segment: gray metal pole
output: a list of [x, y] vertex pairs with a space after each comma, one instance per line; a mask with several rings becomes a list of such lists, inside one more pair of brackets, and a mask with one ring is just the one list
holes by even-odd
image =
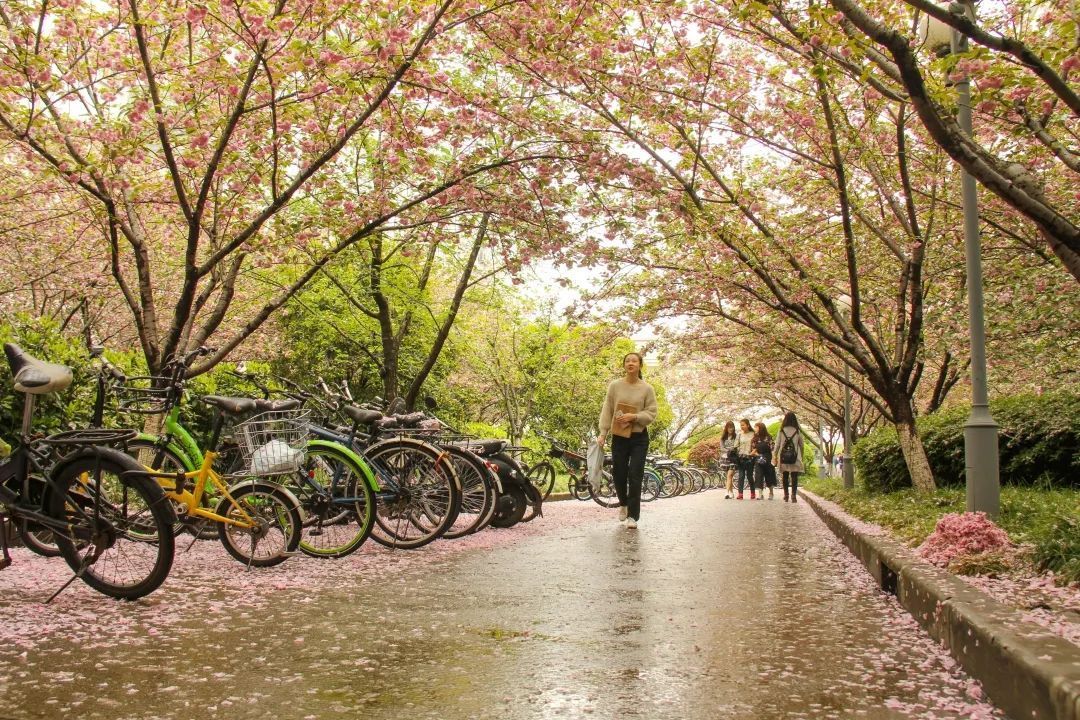
[[851, 459], [852, 431], [851, 424], [851, 407], [850, 368], [845, 364], [844, 409], [844, 452], [842, 456], [843, 460], [843, 485], [845, 489], [854, 489], [854, 469]]
[[[984, 308], [976, 180], [961, 168], [963, 213], [969, 311], [969, 326], [971, 349], [972, 409], [964, 428], [966, 475], [966, 509], [970, 512], [981, 511], [993, 518], [998, 517], [1000, 506], [998, 427], [989, 410], [988, 397], [984, 321]], [[963, 132], [973, 138], [969, 79], [965, 76], [956, 83], [958, 97], [958, 121]], [[953, 54], [967, 52], [967, 37], [954, 30], [952, 34], [952, 50]], [[950, 8], [953, 13], [966, 14], [967, 8], [964, 3], [954, 2]]]

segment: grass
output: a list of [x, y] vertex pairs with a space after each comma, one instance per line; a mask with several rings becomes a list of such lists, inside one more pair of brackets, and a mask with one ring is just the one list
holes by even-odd
[[[1067, 489], [1049, 489], [1004, 485], [1001, 489], [1001, 511], [996, 523], [1005, 530], [1012, 541], [1033, 545], [1035, 559], [1042, 569], [1053, 569], [1064, 582], [1080, 581], [1080, 537], [1077, 520], [1080, 516], [1080, 491]], [[852, 515], [885, 528], [895, 537], [912, 546], [920, 544], [933, 531], [938, 519], [945, 513], [965, 512], [965, 492], [963, 488], [944, 488], [925, 494], [909, 489], [887, 492], [871, 492], [861, 487], [845, 492], [840, 478], [824, 478], [809, 477], [803, 484], [809, 490], [839, 505]]]

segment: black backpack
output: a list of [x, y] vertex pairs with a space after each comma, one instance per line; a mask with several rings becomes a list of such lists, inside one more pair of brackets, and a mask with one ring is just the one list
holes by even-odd
[[779, 456], [780, 462], [784, 464], [795, 464], [798, 459], [798, 455], [794, 440], [798, 433], [793, 436], [789, 436], [785, 433], [782, 433], [784, 437]]

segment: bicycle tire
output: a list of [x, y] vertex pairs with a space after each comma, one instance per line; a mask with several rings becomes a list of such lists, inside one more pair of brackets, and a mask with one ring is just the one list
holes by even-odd
[[53, 488], [48, 503], [50, 515], [86, 533], [89, 541], [76, 541], [73, 536], [56, 535], [58, 548], [68, 565], [91, 588], [116, 599], [133, 600], [143, 597], [157, 589], [167, 578], [173, 563], [175, 543], [172, 527], [174, 515], [161, 487], [149, 478], [137, 476], [122, 477], [124, 473], [143, 469], [132, 459], [117, 450], [95, 447], [79, 449], [59, 461], [52, 472]]
[[[363, 471], [347, 453], [333, 447], [323, 445], [307, 447], [304, 463], [289, 486], [299, 500], [304, 513], [299, 550], [308, 556], [326, 559], [344, 557], [358, 550], [370, 536], [374, 524], [376, 499]], [[318, 483], [318, 489], [311, 482]]]
[[522, 488], [515, 485], [508, 485], [503, 496], [511, 498], [512, 502], [507, 508], [498, 508], [490, 524], [493, 527], [504, 529], [517, 524], [521, 521], [525, 514], [528, 504], [527, 496]]
[[[42, 557], [57, 557], [61, 555], [53, 531], [43, 527], [36, 523], [23, 519], [15, 518], [15, 528], [23, 545], [32, 552]], [[26, 494], [32, 503], [40, 507], [43, 499], [43, 493], [46, 486], [44, 480], [37, 476], [31, 476], [27, 481], [32, 484], [26, 488]]]
[[476, 532], [484, 520], [490, 517], [494, 510], [496, 492], [490, 471], [480, 458], [465, 449], [451, 446], [441, 448], [448, 454], [460, 481], [462, 491], [461, 508], [455, 520], [442, 536], [448, 539], [456, 539]]
[[590, 496], [595, 502], [603, 507], [608, 508], [618, 507], [620, 503], [616, 492], [611, 473], [606, 470], [602, 470], [602, 478], [599, 487], [594, 491], [590, 486]]
[[428, 544], [441, 537], [456, 519], [461, 503], [461, 486], [448, 455], [427, 443], [405, 438], [397, 438], [378, 443], [366, 449], [363, 454], [376, 476], [380, 486], [375, 524], [371, 534], [372, 539], [388, 548], [415, 549]]
[[574, 498], [580, 501], [586, 501], [591, 499], [591, 492], [586, 478], [570, 475], [568, 483], [568, 490]]
[[[215, 512], [219, 515], [238, 520], [242, 520], [241, 510], [256, 521], [256, 527], [250, 529], [228, 524], [221, 524], [220, 540], [228, 553], [239, 561], [251, 567], [269, 567], [279, 564], [295, 553], [300, 542], [302, 518], [297, 501], [293, 495], [275, 484], [252, 479], [243, 481], [229, 488], [228, 492], [232, 499], [227, 496], [220, 500]], [[244, 543], [248, 546], [245, 552]]]
[[646, 468], [644, 474], [642, 485], [642, 493], [641, 502], [651, 502], [656, 500], [659, 495], [661, 482], [659, 474], [654, 470], [650, 468]]
[[530, 482], [537, 488], [543, 500], [547, 500], [553, 489], [556, 477], [556, 472], [554, 466], [545, 460], [528, 468], [525, 473]]

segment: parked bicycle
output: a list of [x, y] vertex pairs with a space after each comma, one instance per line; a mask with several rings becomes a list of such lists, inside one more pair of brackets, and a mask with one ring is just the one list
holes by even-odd
[[[169, 455], [158, 445], [157, 456], [147, 468], [130, 474], [155, 479], [181, 515], [218, 524], [218, 537], [229, 554], [249, 567], [265, 567], [280, 564], [298, 549], [302, 520], [300, 503], [294, 494], [267, 478], [296, 470], [289, 462], [303, 453], [296, 446], [306, 435], [306, 425], [301, 418], [251, 416], [258, 407], [253, 399], [213, 395], [198, 398], [213, 409], [210, 437], [202, 454], [202, 464], [196, 469], [165, 468], [160, 459]], [[169, 375], [154, 379], [153, 386], [161, 390], [169, 403], [179, 402], [190, 365], [198, 358], [210, 352], [207, 348], [199, 348], [173, 361], [168, 367]], [[236, 422], [236, 432], [249, 439], [241, 454], [241, 460], [228, 475], [221, 475], [214, 468], [226, 419], [236, 420], [246, 416], [246, 420]], [[214, 488], [219, 498], [213, 510], [204, 503], [208, 488]], [[265, 447], [273, 448], [260, 457], [257, 453]], [[290, 453], [283, 453], [278, 447], [287, 447]]]
[[[109, 597], [134, 600], [155, 591], [168, 577], [174, 557], [173, 514], [159, 485], [136, 474], [140, 467], [117, 447], [135, 436], [132, 430], [85, 429], [62, 432], [41, 439], [31, 434], [36, 396], [60, 391], [71, 385], [71, 368], [36, 359], [11, 342], [3, 346], [17, 392], [24, 394], [23, 420], [17, 449], [0, 464], [0, 507], [3, 525], [11, 521], [24, 540], [33, 543], [33, 533], [45, 531], [75, 575], [48, 600], [52, 599], [76, 578]], [[6, 531], [0, 526], [0, 570], [11, 564]], [[55, 458], [54, 448], [63, 449]]]

